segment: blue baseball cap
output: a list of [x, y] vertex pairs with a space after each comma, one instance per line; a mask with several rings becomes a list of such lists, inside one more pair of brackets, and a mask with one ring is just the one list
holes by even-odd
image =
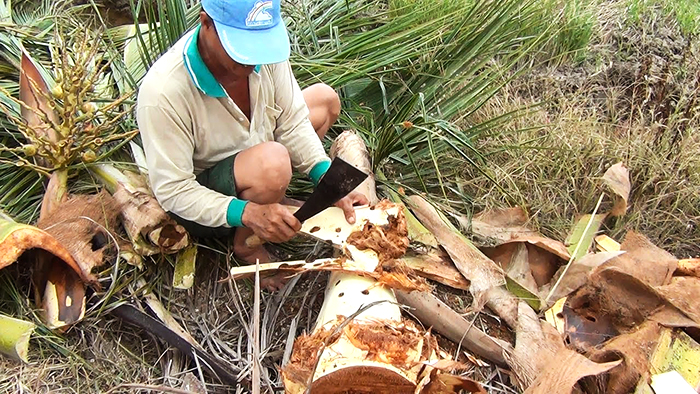
[[249, 65], [256, 65], [278, 63], [288, 59], [290, 52], [289, 40], [286, 29], [280, 13], [280, 0], [202, 0], [201, 4], [203, 9], [212, 19], [223, 47], [231, 58], [240, 64]]

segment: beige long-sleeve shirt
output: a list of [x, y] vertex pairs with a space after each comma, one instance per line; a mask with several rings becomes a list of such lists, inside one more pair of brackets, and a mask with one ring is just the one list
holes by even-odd
[[325, 173], [330, 161], [308, 118], [308, 109], [288, 62], [257, 67], [249, 77], [250, 100], [252, 119], [248, 119], [215, 79], [202, 60], [197, 48], [198, 28], [184, 36], [150, 68], [139, 90], [137, 108], [137, 119], [144, 147], [153, 192], [163, 208], [183, 218], [209, 227], [230, 226], [242, 226], [241, 217], [246, 202], [214, 191], [198, 183], [195, 178], [197, 174], [236, 153], [266, 141], [277, 141], [288, 149], [294, 169], [309, 175], [315, 182]]

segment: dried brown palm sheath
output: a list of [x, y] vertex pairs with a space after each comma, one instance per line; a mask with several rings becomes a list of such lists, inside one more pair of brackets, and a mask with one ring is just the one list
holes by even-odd
[[491, 337], [480, 330], [432, 294], [414, 291], [408, 292], [396, 290], [396, 294], [399, 302], [412, 308], [411, 313], [423, 324], [431, 327], [436, 331], [455, 343], [463, 345], [466, 349], [487, 360], [503, 367], [508, 367], [504, 354], [512, 352], [512, 345]]

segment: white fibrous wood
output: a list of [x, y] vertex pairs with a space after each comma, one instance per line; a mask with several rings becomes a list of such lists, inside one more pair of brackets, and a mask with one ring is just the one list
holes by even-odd
[[[417, 283], [428, 285], [400, 260], [409, 245], [407, 226], [402, 205], [384, 201], [377, 203], [373, 177], [357, 188], [369, 198], [371, 206], [356, 209], [356, 224], [349, 225], [340, 209], [331, 208], [304, 223], [302, 232], [335, 244], [343, 254], [341, 258], [320, 260], [310, 263], [295, 263], [316, 268], [334, 266], [334, 272], [330, 276], [323, 305], [313, 332], [296, 338], [290, 361], [281, 369], [286, 393], [343, 393], [347, 392], [388, 393], [406, 392], [425, 393], [454, 393], [464, 390], [472, 392], [484, 392], [479, 384], [468, 379], [450, 375], [438, 367], [447, 356], [440, 352], [435, 337], [402, 317], [393, 288], [406, 288]], [[355, 133], [346, 132], [339, 137], [331, 151], [365, 172], [370, 172], [369, 156], [361, 140]], [[296, 269], [287, 265], [286, 269]]]
[[401, 209], [401, 205], [385, 202], [378, 206], [377, 205], [355, 208], [356, 222], [350, 225], [345, 219], [344, 213], [341, 208], [331, 207], [316, 215], [306, 220], [302, 225], [301, 232], [316, 238], [333, 243], [337, 245], [343, 245], [351, 233], [362, 230], [366, 223], [371, 223], [377, 226], [383, 226], [389, 224], [389, 216], [398, 217]]

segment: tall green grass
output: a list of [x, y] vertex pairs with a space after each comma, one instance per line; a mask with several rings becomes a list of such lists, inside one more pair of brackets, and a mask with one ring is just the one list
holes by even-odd
[[[586, 49], [593, 35], [596, 25], [596, 9], [599, 0], [573, 0], [569, 1], [555, 0], [542, 0], [533, 4], [533, 17], [549, 21], [549, 23], [532, 27], [526, 32], [530, 35], [546, 34], [547, 38], [542, 43], [538, 49], [539, 57], [541, 61], [560, 64], [567, 61], [579, 62], [585, 59]], [[412, 12], [416, 9], [431, 9], [430, 14], [445, 14], [460, 7], [479, 5], [479, 1], [469, 0], [441, 0], [437, 1], [419, 0], [390, 0], [390, 7], [396, 15], [408, 12]]]
[[683, 33], [692, 37], [697, 37], [700, 33], [700, 3], [695, 0], [627, 0], [628, 13], [633, 24], [639, 24], [643, 18], [648, 18], [650, 13], [660, 11], [668, 17], [673, 19], [678, 25]]

